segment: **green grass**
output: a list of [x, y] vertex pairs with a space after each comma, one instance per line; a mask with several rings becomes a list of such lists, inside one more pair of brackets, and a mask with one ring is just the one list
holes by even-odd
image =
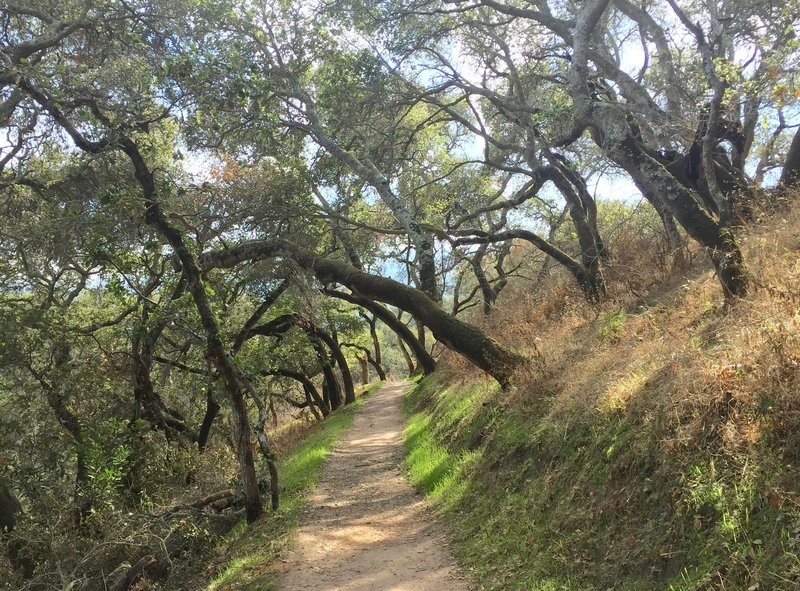
[[268, 511], [262, 519], [250, 526], [242, 524], [232, 532], [218, 550], [220, 564], [213, 579], [204, 586], [196, 586], [207, 591], [272, 591], [277, 589], [277, 576], [273, 564], [290, 546], [292, 533], [300, 522], [308, 491], [315, 486], [323, 462], [347, 429], [368, 395], [377, 390], [382, 384], [373, 384], [352, 404], [338, 410], [317, 426], [293, 451], [289, 456], [279, 461], [279, 477], [284, 489], [279, 510], [275, 513]]
[[797, 507], [775, 508], [762, 494], [765, 480], [781, 470], [767, 454], [724, 464], [699, 447], [688, 447], [678, 455], [661, 453], [658, 436], [634, 414], [591, 412], [554, 413], [526, 408], [518, 399], [509, 402], [491, 381], [481, 380], [455, 387], [437, 383], [436, 377], [424, 380], [405, 397], [407, 469], [413, 483], [431, 499], [453, 531], [455, 552], [484, 590], [512, 591], [589, 590], [638, 590], [689, 591], [720, 589], [790, 590], [800, 586], [800, 512]]

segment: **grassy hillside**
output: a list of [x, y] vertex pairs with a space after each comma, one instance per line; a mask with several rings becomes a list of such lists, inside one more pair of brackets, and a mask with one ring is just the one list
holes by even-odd
[[[800, 216], [795, 212], [773, 219], [741, 236], [753, 276], [753, 295], [725, 311], [717, 281], [700, 256], [688, 273], [671, 275], [647, 293], [619, 290], [602, 309], [592, 310], [562, 285], [543, 293], [508, 292], [486, 324], [495, 336], [529, 351], [532, 369], [517, 378], [515, 389], [505, 392], [452, 356], [446, 359], [438, 376], [424, 380], [406, 398], [409, 423], [406, 436], [409, 473], [453, 525], [457, 552], [485, 589], [520, 590], [587, 589], [763, 590], [800, 589]], [[648, 272], [633, 260], [610, 270], [620, 277], [636, 277]]]

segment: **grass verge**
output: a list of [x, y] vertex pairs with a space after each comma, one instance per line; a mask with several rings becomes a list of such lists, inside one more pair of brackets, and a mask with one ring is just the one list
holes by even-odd
[[380, 383], [370, 385], [357, 399], [354, 404], [341, 408], [315, 427], [279, 464], [279, 473], [284, 490], [281, 496], [281, 507], [276, 513], [269, 512], [258, 522], [249, 527], [243, 523], [232, 532], [221, 545], [217, 553], [219, 558], [213, 561], [205, 577], [206, 583], [196, 584], [193, 588], [209, 591], [272, 591], [276, 589], [278, 574], [275, 563], [290, 546], [292, 533], [300, 522], [308, 491], [315, 486], [321, 468], [325, 459], [347, 429], [366, 398], [380, 387]]

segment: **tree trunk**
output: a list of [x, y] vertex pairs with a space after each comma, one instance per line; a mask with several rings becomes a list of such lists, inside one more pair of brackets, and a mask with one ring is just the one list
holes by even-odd
[[366, 356], [359, 356], [357, 358], [359, 362], [361, 371], [361, 385], [368, 385], [370, 380], [369, 373], [369, 364], [368, 360]]
[[205, 332], [208, 356], [220, 374], [231, 402], [235, 446], [243, 488], [247, 521], [251, 524], [263, 514], [263, 509], [250, 441], [251, 431], [242, 389], [238, 379], [234, 360], [226, 351], [221, 338], [218, 322], [207, 296], [200, 266], [195, 256], [187, 246], [180, 232], [170, 224], [156, 198], [156, 185], [152, 174], [135, 144], [129, 138], [122, 136], [118, 140], [122, 150], [128, 155], [134, 167], [134, 174], [142, 189], [146, 207], [145, 219], [171, 246], [180, 262], [188, 290], [192, 296]]
[[342, 378], [344, 390], [344, 403], [349, 404], [355, 402], [355, 390], [351, 372], [348, 364], [338, 344], [335, 340], [329, 333], [314, 325], [309, 323], [305, 323], [303, 328], [315, 337], [322, 341], [330, 350], [336, 362], [339, 367]]
[[800, 126], [794, 136], [785, 160], [783, 170], [780, 179], [780, 185], [787, 188], [794, 187], [800, 180]]
[[495, 301], [495, 294], [483, 268], [483, 259], [488, 248], [488, 243], [482, 243], [469, 260], [472, 269], [479, 286], [482, 295], [483, 303], [483, 312], [486, 316], [490, 315]]
[[270, 476], [271, 507], [273, 511], [277, 511], [279, 507], [279, 500], [280, 492], [277, 467], [275, 461], [275, 456], [270, 447], [266, 434], [266, 424], [268, 419], [266, 406], [262, 400], [253, 392], [251, 397], [257, 405], [259, 413], [259, 418], [255, 430], [260, 450], [266, 462]]
[[312, 346], [314, 347], [323, 373], [323, 389], [324, 397], [332, 411], [338, 410], [342, 403], [341, 389], [337, 380], [334, 370], [322, 345], [319, 341], [313, 340]]
[[554, 184], [566, 201], [581, 250], [581, 261], [584, 290], [590, 300], [598, 303], [605, 290], [605, 281], [602, 274], [601, 259], [604, 255], [604, 246], [596, 226], [596, 208], [593, 199], [586, 188], [578, 185], [582, 180], [578, 175], [562, 166], [554, 158], [552, 162], [553, 166], [548, 177]]
[[410, 354], [407, 349], [403, 340], [398, 334], [397, 339], [398, 346], [407, 364], [408, 371], [408, 375], [412, 375], [416, 373], [416, 367]]
[[[134, 396], [134, 407], [133, 420], [139, 420], [143, 416], [170, 439], [179, 434], [193, 439], [188, 427], [178, 412], [167, 407], [160, 395], [156, 392], [151, 375], [155, 347], [158, 340], [169, 321], [168, 317], [156, 322], [154, 326], [147, 328], [153, 303], [145, 302], [139, 327], [134, 331], [131, 343], [131, 353]], [[183, 286], [179, 285], [171, 299], [176, 299], [183, 291]]]
[[221, 407], [215, 400], [213, 396], [213, 391], [210, 387], [206, 393], [206, 411], [197, 436], [197, 441], [199, 452], [203, 453], [206, 449], [212, 426], [215, 419], [218, 414]]
[[261, 241], [255, 241], [222, 251], [204, 254], [203, 259], [205, 268], [220, 267], [230, 267], [246, 260], [272, 258], [278, 256], [289, 257], [299, 265], [313, 271], [323, 283], [338, 282], [364, 298], [381, 301], [395, 306], [410, 313], [428, 327], [439, 342], [462, 355], [495, 378], [504, 387], [509, 386], [514, 369], [524, 360], [522, 356], [505, 348], [478, 328], [450, 315], [429, 297], [420, 291], [388, 278], [368, 274], [357, 269], [348, 263], [319, 256], [317, 252], [309, 251], [282, 239], [272, 239]]
[[[416, 357], [420, 367], [426, 376], [435, 371], [435, 361], [412, 331], [388, 309], [376, 302], [355, 293], [347, 293], [334, 290], [324, 290], [326, 294], [359, 306], [367, 310], [389, 327], [397, 335], [401, 342], [406, 343]], [[410, 368], [410, 374], [414, 372], [415, 367], [412, 360], [409, 364]], [[374, 342], [378, 342], [375, 336]], [[379, 344], [375, 350], [379, 350]]]
[[649, 192], [667, 197], [667, 204], [677, 219], [690, 235], [707, 249], [723, 288], [726, 298], [745, 296], [748, 288], [747, 275], [742, 255], [731, 229], [711, 217], [699, 203], [690, 190], [685, 187], [657, 161], [646, 153], [632, 136], [628, 135], [621, 141], [606, 141], [603, 146], [612, 159], [623, 168]]
[[[323, 358], [327, 360], [327, 355], [318, 348], [319, 343], [324, 343], [330, 351], [341, 372], [345, 396], [343, 401], [347, 404], [355, 402], [355, 391], [349, 366], [335, 338], [308, 319], [296, 314], [283, 314], [262, 325], [250, 328], [248, 337], [259, 335], [269, 336], [286, 333], [291, 327], [296, 326], [305, 332], [311, 338], [312, 344], [316, 349], [322, 363]], [[323, 371], [326, 364], [323, 363]]]
[[370, 334], [373, 344], [374, 354], [374, 358], [377, 365], [382, 365], [382, 354], [380, 342], [377, 332], [377, 318], [374, 314], [371, 319], [368, 318], [370, 329]]
[[52, 352], [54, 366], [50, 382], [42, 375], [29, 366], [30, 371], [44, 389], [47, 401], [57, 420], [66, 433], [70, 436], [74, 444], [76, 465], [74, 497], [74, 510], [73, 521], [75, 526], [81, 527], [92, 510], [92, 500], [90, 496], [90, 483], [87, 459], [87, 449], [83, 433], [83, 428], [77, 416], [67, 406], [67, 395], [62, 386], [71, 358], [71, 351], [68, 343], [62, 341], [56, 343]]
[[634, 179], [634, 183], [637, 187], [642, 195], [654, 208], [662, 221], [669, 250], [671, 254], [673, 267], [677, 269], [684, 269], [687, 264], [684, 241], [675, 222], [675, 219], [671, 212], [660, 197], [647, 190], [643, 185]]
[[317, 421], [322, 421], [324, 417], [321, 412], [322, 406], [317, 402], [315, 400], [311, 393], [310, 389], [304, 385], [303, 387], [305, 399], [307, 404], [310, 411], [314, 416]]

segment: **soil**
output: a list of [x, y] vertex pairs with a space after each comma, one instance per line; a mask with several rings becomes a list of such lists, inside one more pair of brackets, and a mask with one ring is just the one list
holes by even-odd
[[401, 397], [408, 383], [387, 384], [368, 399], [345, 436], [327, 460], [315, 491], [310, 496], [304, 523], [297, 533], [293, 551], [288, 558], [287, 570], [282, 577], [282, 589], [290, 591], [467, 591], [471, 588], [448, 550], [445, 533], [435, 522], [423, 499], [416, 494], [404, 476], [401, 465], [403, 459]]

